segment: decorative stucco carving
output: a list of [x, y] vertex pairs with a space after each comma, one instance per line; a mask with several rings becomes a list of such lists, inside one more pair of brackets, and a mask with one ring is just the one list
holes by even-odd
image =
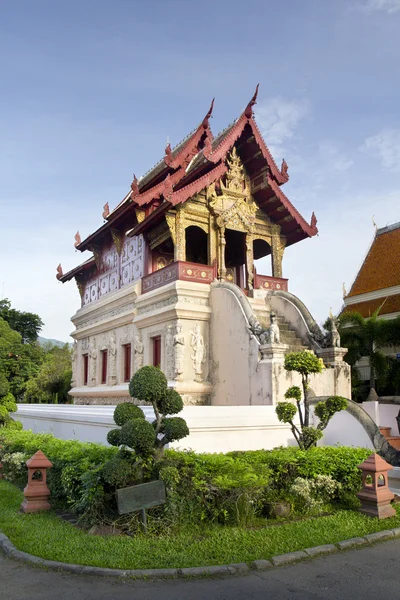
[[135, 336], [134, 347], [134, 368], [135, 372], [141, 368], [143, 367], [143, 361], [144, 347], [141, 333], [138, 329], [137, 332]]
[[174, 379], [181, 381], [183, 378], [184, 365], [185, 349], [185, 340], [184, 335], [182, 332], [182, 326], [178, 320], [176, 327], [176, 332], [173, 339], [174, 353]]
[[76, 325], [76, 331], [99, 323], [106, 322], [115, 317], [120, 316], [126, 314], [128, 315], [134, 311], [135, 305], [134, 303], [130, 303], [125, 305], [111, 310], [103, 313], [95, 317], [81, 321]]
[[117, 363], [116, 365], [117, 357], [117, 348], [115, 331], [112, 331], [110, 335], [108, 349], [109, 371], [109, 385], [116, 385], [116, 375]]
[[191, 335], [191, 339], [190, 344], [192, 348], [191, 358], [195, 374], [195, 380], [199, 382], [203, 381], [203, 366], [206, 361], [206, 348], [204, 343], [204, 339], [201, 333], [200, 326], [199, 322], [196, 322], [193, 329], [190, 333]]
[[88, 352], [89, 356], [89, 363], [90, 379], [88, 383], [91, 387], [96, 385], [97, 367], [97, 359], [96, 338], [92, 337], [89, 342]]
[[175, 362], [174, 357], [174, 340], [173, 325], [169, 323], [166, 327], [165, 338], [165, 360], [164, 362], [165, 366], [164, 368], [165, 374], [168, 380], [172, 380], [174, 377], [174, 366]]
[[184, 405], [188, 406], [203, 405], [210, 405], [211, 403], [210, 395], [208, 394], [201, 394], [195, 395], [183, 394], [182, 397]]

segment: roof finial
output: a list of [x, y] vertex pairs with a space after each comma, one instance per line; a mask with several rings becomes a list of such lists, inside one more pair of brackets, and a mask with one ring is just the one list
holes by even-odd
[[79, 230], [78, 230], [75, 235], [74, 237], [75, 241], [74, 246], [76, 249], [77, 247], [81, 242], [81, 238]]
[[288, 171], [288, 165], [284, 158], [282, 160], [281, 169], [281, 173], [284, 177], [289, 178]]
[[172, 164], [173, 159], [171, 146], [169, 141], [169, 137], [167, 137], [167, 145], [165, 149], [165, 153], [164, 160], [167, 165], [167, 166], [171, 166]]
[[343, 299], [346, 298], [347, 294], [347, 291], [345, 286], [345, 282], [344, 281], [342, 285]]
[[135, 197], [139, 194], [138, 181], [135, 174], [133, 174], [133, 180], [131, 184], [131, 188], [132, 192], [131, 197]]
[[60, 280], [63, 275], [63, 270], [61, 264], [61, 262], [57, 267], [57, 272], [56, 276], [57, 280]]
[[374, 219], [374, 217], [375, 215], [372, 216], [372, 221], [373, 225], [375, 228], [375, 232], [377, 232], [378, 228], [378, 227]]
[[209, 110], [203, 120], [202, 124], [205, 129], [207, 130], [209, 122], [208, 124], [209, 119], [212, 115], [214, 105], [215, 97], [212, 100]]
[[311, 220], [310, 225], [312, 229], [315, 229], [317, 224], [317, 219], [315, 214], [313, 211], [311, 218]]
[[248, 104], [244, 112], [245, 116], [249, 119], [253, 116], [253, 111], [252, 107], [256, 104], [259, 86], [259, 83], [258, 83], [254, 94], [252, 98]]
[[106, 220], [110, 213], [109, 204], [107, 201], [106, 203], [103, 207], [103, 211], [102, 216]]

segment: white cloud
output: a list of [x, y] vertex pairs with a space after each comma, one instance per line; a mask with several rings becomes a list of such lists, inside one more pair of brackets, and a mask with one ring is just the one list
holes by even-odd
[[396, 12], [400, 10], [400, 0], [367, 0], [367, 2], [360, 6], [366, 12], [371, 12], [377, 10], [384, 11], [390, 14]]
[[321, 158], [326, 166], [326, 168], [332, 171], [337, 171], [342, 172], [348, 170], [353, 164], [353, 160], [349, 159], [331, 140], [326, 140], [319, 143], [319, 153]]
[[301, 120], [305, 118], [309, 112], [309, 103], [305, 100], [288, 100], [278, 96], [262, 101], [258, 102], [256, 113], [257, 120], [263, 136], [270, 149], [281, 147], [287, 140], [292, 138]]
[[400, 170], [400, 129], [388, 128], [382, 130], [376, 135], [368, 137], [360, 148], [363, 152], [379, 158], [383, 167], [390, 170], [395, 171]]

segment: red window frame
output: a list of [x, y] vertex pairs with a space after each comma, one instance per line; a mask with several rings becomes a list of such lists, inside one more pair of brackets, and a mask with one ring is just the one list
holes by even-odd
[[157, 336], [152, 338], [153, 342], [153, 366], [158, 367], [162, 366], [161, 365], [161, 336]]
[[124, 350], [124, 382], [129, 382], [131, 378], [131, 344], [126, 344], [123, 346]]
[[84, 354], [83, 357], [83, 385], [86, 386], [88, 385], [88, 367], [89, 359], [88, 354]]
[[108, 359], [107, 361], [108, 355], [108, 351], [106, 350], [102, 350], [101, 353], [101, 383], [106, 385], [107, 381], [107, 367]]

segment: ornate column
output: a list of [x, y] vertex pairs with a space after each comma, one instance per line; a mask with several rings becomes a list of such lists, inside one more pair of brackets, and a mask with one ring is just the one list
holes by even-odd
[[226, 275], [225, 254], [226, 241], [225, 238], [225, 228], [223, 225], [219, 230], [219, 259], [220, 257], [219, 264], [219, 279], [225, 279]]
[[246, 233], [246, 262], [247, 284], [248, 290], [253, 290], [254, 284], [254, 264], [253, 241], [253, 235], [250, 233]]
[[176, 234], [176, 239], [174, 255], [174, 261], [186, 261], [186, 250], [185, 227], [184, 216], [183, 212], [181, 208], [178, 208], [176, 214], [175, 220]]
[[278, 235], [272, 235], [272, 271], [273, 277], [277, 277], [282, 278], [282, 261], [286, 242], [285, 238]]

